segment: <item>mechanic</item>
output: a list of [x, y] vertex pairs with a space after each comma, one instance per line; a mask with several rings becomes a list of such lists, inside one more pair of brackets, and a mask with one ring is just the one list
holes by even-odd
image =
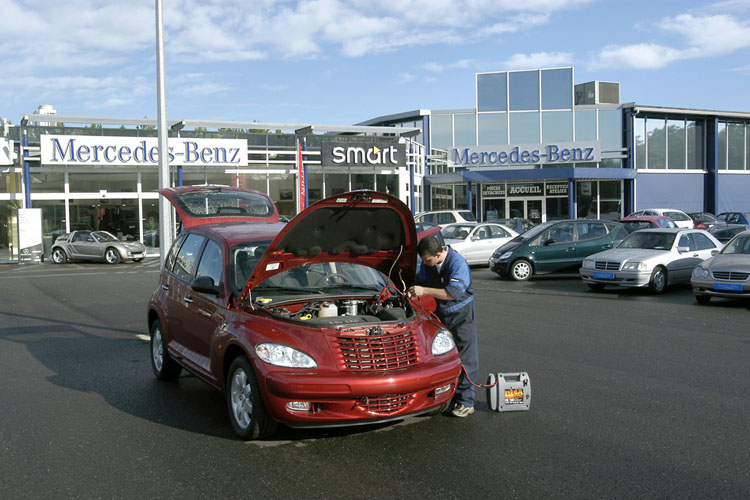
[[[478, 346], [471, 274], [466, 259], [450, 247], [443, 247], [435, 236], [428, 236], [421, 240], [417, 247], [422, 262], [413, 285], [408, 290], [408, 297], [433, 296], [437, 303], [437, 316], [451, 332], [456, 342], [460, 357], [466, 371], [471, 380], [476, 380], [478, 375]], [[457, 417], [465, 417], [474, 413], [474, 403], [475, 389], [462, 370], [458, 385], [451, 414]]]

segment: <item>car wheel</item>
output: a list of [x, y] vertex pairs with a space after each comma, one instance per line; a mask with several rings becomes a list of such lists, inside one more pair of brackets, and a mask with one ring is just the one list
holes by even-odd
[[533, 274], [533, 270], [531, 265], [528, 261], [521, 259], [513, 263], [510, 269], [510, 274], [511, 278], [517, 281], [525, 281], [529, 279]]
[[121, 258], [119, 252], [114, 248], [111, 247], [106, 249], [105, 254], [105, 258], [108, 264], [115, 264], [119, 263]]
[[64, 251], [60, 248], [54, 248], [51, 256], [54, 263], [59, 264], [65, 263], [67, 259], [67, 257]]
[[238, 356], [230, 365], [226, 382], [226, 397], [228, 412], [233, 429], [240, 438], [245, 440], [265, 438], [272, 434], [276, 427], [276, 422], [271, 419], [267, 412], [261, 397], [259, 387], [249, 360], [244, 356]]
[[181, 366], [170, 357], [166, 348], [166, 344], [161, 325], [158, 319], [152, 325], [150, 334], [151, 338], [151, 363], [153, 371], [157, 379], [164, 380], [174, 380], [178, 378], [182, 370]]
[[709, 303], [711, 299], [711, 296], [705, 295], [695, 295], [695, 297], [696, 301], [700, 304], [704, 304], [704, 305]]
[[590, 290], [595, 291], [600, 291], [604, 289], [605, 287], [605, 285], [600, 283], [587, 283], [588, 286]]
[[657, 267], [653, 272], [650, 280], [649, 287], [652, 293], [656, 294], [660, 294], [664, 292], [666, 288], [667, 284], [667, 274], [666, 270], [662, 267]]

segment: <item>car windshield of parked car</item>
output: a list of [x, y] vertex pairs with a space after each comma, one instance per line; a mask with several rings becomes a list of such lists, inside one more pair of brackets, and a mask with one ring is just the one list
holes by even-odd
[[383, 289], [387, 282], [386, 278], [375, 269], [362, 265], [349, 262], [326, 262], [301, 266], [287, 270], [272, 276], [254, 288], [254, 294], [271, 295], [284, 295], [300, 293], [336, 293], [336, 290], [343, 290], [343, 293], [349, 293], [353, 290], [378, 291]]
[[750, 254], [750, 236], [743, 236], [741, 237], [737, 237], [732, 240], [722, 249], [721, 254]]
[[623, 224], [628, 232], [629, 233], [633, 232], [640, 229], [644, 229], [653, 228], [657, 226], [654, 222], [646, 221], [622, 221]]
[[462, 211], [458, 214], [465, 220], [471, 222], [476, 222], [476, 218], [473, 212], [467, 211]]
[[174, 196], [174, 202], [188, 214], [193, 217], [237, 216], [270, 217], [275, 213], [271, 200], [264, 195], [259, 193], [215, 190], [198, 190], [179, 194]]
[[470, 225], [463, 225], [457, 224], [448, 226], [441, 230], [441, 233], [445, 239], [460, 239], [462, 240], [467, 238], [471, 232], [474, 226]]
[[644, 231], [636, 231], [628, 235], [618, 246], [618, 248], [635, 248], [642, 249], [665, 250], [671, 249], [675, 239], [676, 233], [663, 233]]
[[116, 237], [110, 233], [105, 231], [96, 231], [91, 234], [99, 241], [101, 242], [118, 241], [119, 241], [117, 237]]
[[689, 216], [681, 212], [671, 211], [665, 211], [663, 215], [671, 218], [676, 221], [692, 221]]
[[557, 222], [551, 221], [537, 225], [525, 232], [515, 238], [514, 241], [530, 240], [534, 238], [543, 232]]

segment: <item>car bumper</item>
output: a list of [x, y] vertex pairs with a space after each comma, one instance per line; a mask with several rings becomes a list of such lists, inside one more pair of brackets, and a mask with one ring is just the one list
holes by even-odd
[[500, 260], [490, 257], [489, 262], [489, 269], [494, 272], [501, 276], [507, 276], [508, 274], [509, 266], [510, 262], [506, 260]]
[[579, 272], [582, 279], [585, 283], [606, 285], [610, 286], [627, 287], [643, 287], [648, 286], [651, 278], [651, 271], [646, 272], [636, 271], [598, 271], [594, 269], [589, 269], [581, 268]]
[[729, 298], [750, 298], [750, 283], [746, 282], [733, 282], [709, 280], [697, 280], [693, 278], [691, 281], [691, 285], [694, 295], [698, 295]]
[[[330, 426], [364, 424], [400, 418], [408, 415], [424, 413], [450, 401], [453, 396], [461, 369], [460, 361], [457, 356], [450, 361], [434, 361], [422, 363], [416, 366], [394, 372], [333, 372], [273, 371], [268, 373], [261, 384], [264, 402], [269, 413], [275, 420], [291, 426]], [[292, 410], [286, 406], [292, 402], [310, 403], [310, 410]]]

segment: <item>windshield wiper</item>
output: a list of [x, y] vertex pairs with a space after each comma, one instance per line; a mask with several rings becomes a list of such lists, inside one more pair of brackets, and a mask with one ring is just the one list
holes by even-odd
[[254, 289], [254, 292], [260, 292], [275, 291], [287, 293], [293, 293], [320, 294], [324, 293], [322, 290], [316, 289], [297, 287], [268, 286], [259, 286]]
[[335, 289], [356, 289], [376, 291], [380, 291], [382, 288], [382, 286], [378, 287], [365, 285], [356, 285], [345, 283], [336, 284], [328, 285], [322, 289], [324, 290]]

